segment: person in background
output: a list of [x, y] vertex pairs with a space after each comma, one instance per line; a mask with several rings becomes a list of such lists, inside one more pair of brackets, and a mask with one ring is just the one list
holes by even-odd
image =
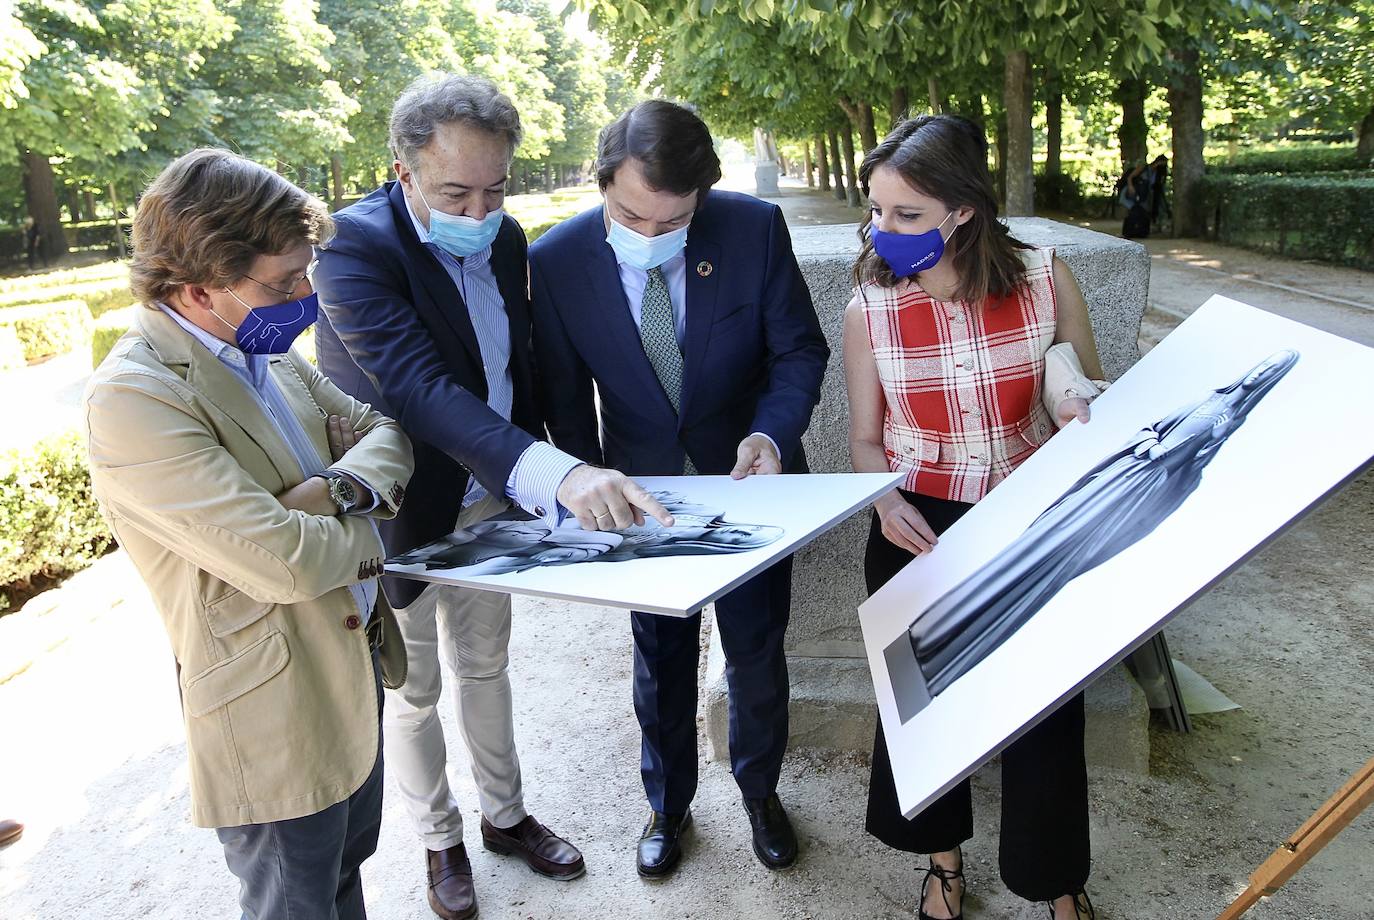
[[[856, 292], [844, 315], [844, 357], [850, 405], [850, 449], [856, 472], [904, 472], [902, 487], [877, 501], [863, 563], [867, 588], [872, 595], [916, 556], [937, 550], [939, 536], [1064, 425], [1089, 418], [1088, 400], [1097, 393], [1101, 370], [1083, 297], [1071, 271], [1050, 250], [1030, 248], [1012, 238], [997, 217], [985, 136], [971, 121], [952, 115], [934, 115], [901, 122], [864, 160], [859, 175], [872, 209], [859, 228], [863, 247], [855, 268]], [[1093, 913], [1084, 890], [1090, 866], [1083, 699], [1080, 693], [1013, 743], [1002, 753], [1001, 873], [1010, 890], [1026, 900], [1047, 902], [1055, 920], [1072, 920]], [[971, 787], [966, 779], [909, 821], [901, 813], [881, 722], [875, 740], [867, 816], [867, 831], [892, 848], [929, 856], [917, 906], [921, 920], [960, 918], [964, 887], [961, 845], [973, 836]]]
[[7, 846], [17, 841], [22, 837], [24, 830], [24, 825], [16, 820], [10, 819], [0, 819], [0, 847]]
[[96, 369], [84, 395], [91, 486], [107, 522], [149, 589], [172, 643], [187, 737], [193, 823], [217, 829], [229, 868], [239, 879], [242, 914], [250, 920], [360, 920], [366, 916], [360, 866], [374, 851], [382, 818], [381, 685], [403, 682], [406, 657], [394, 618], [377, 586], [384, 552], [373, 520], [395, 515], [414, 466], [410, 442], [396, 423], [338, 390], [290, 345], [316, 316], [317, 302], [309, 277], [314, 245], [329, 236], [327, 207], [269, 169], [227, 151], [201, 148], [174, 160], [147, 188], [132, 228], [131, 289], [142, 305], [131, 328]]

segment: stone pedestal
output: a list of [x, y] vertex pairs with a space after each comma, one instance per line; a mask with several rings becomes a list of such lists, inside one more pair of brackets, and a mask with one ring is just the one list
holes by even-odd
[[[791, 744], [838, 750], [867, 749], [872, 743], [876, 713], [856, 610], [864, 598], [861, 558], [869, 524], [868, 511], [854, 517], [798, 553], [794, 568], [792, 617], [787, 640], [792, 693]], [[1011, 219], [1012, 234], [1027, 244], [1053, 248], [1074, 273], [1087, 300], [1097, 345], [1108, 378], [1120, 377], [1139, 357], [1137, 342], [1148, 290], [1149, 256], [1140, 244], [1036, 217]], [[849, 471], [847, 402], [842, 363], [842, 312], [853, 294], [852, 267], [859, 248], [854, 224], [793, 228], [794, 248], [832, 351], [821, 399], [803, 443], [813, 472]], [[1109, 672], [1087, 691], [1089, 763], [1117, 767], [1144, 772], [1148, 764], [1148, 709], [1143, 694], [1120, 666]], [[728, 759], [727, 732], [728, 708], [720, 644], [713, 628], [707, 670], [707, 731], [713, 758]]]
[[755, 168], [756, 190], [755, 194], [759, 197], [775, 197], [779, 195], [779, 169], [776, 163], [770, 162], [758, 163]]

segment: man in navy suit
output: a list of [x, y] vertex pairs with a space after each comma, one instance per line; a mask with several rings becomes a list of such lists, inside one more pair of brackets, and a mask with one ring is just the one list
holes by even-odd
[[[603, 464], [631, 475], [726, 474], [736, 477], [807, 470], [800, 442], [816, 402], [829, 353], [779, 208], [748, 196], [710, 190], [721, 174], [708, 128], [691, 110], [658, 99], [638, 104], [601, 133], [596, 167], [605, 204], [551, 229], [530, 248], [536, 358], [549, 433], [557, 446], [590, 463]], [[716, 602], [716, 625], [728, 661], [731, 765], [751, 823], [755, 854], [769, 868], [786, 868], [797, 858], [796, 838], [775, 791], [788, 735], [788, 679], [782, 640], [789, 617], [791, 561], [789, 557]], [[633, 613], [635, 653], [634, 702], [642, 731], [641, 773], [652, 813], [638, 843], [637, 864], [641, 876], [662, 877], [676, 868], [697, 782], [696, 713], [699, 615], [684, 619]]]
[[[510, 162], [521, 136], [520, 117], [509, 100], [483, 78], [443, 75], [417, 81], [398, 98], [389, 123], [397, 178], [335, 216], [336, 237], [321, 250], [313, 279], [324, 307], [316, 339], [320, 367], [340, 388], [400, 422], [415, 447], [415, 472], [400, 511], [381, 531], [388, 554], [401, 553], [519, 505], [551, 526], [571, 512], [588, 531], [643, 523], [645, 512], [668, 524], [673, 520], [657, 501], [619, 472], [594, 468], [540, 440], [545, 423], [537, 408], [531, 352], [525, 238], [518, 224], [501, 210]], [[454, 695], [482, 809], [481, 838], [487, 850], [519, 856], [538, 874], [566, 880], [584, 873], [582, 855], [526, 812], [514, 735], [508, 663], [511, 605], [508, 595], [387, 578], [383, 585], [407, 642], [409, 678], [386, 706], [386, 759], [426, 849], [429, 905], [440, 918], [470, 918], [478, 912], [471, 867], [465, 848], [461, 812], [447, 781], [445, 740], [437, 712], [441, 655], [459, 680]]]

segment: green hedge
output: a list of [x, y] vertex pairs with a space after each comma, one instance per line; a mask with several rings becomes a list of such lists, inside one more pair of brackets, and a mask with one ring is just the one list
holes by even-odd
[[27, 274], [0, 280], [0, 294], [7, 294], [23, 290], [60, 287], [97, 281], [122, 280], [127, 284], [128, 274], [128, 264], [121, 261], [108, 261], [77, 268], [52, 270], [40, 273]]
[[0, 329], [7, 328], [12, 329], [21, 347], [26, 361], [32, 361], [69, 351], [88, 344], [90, 340], [92, 319], [86, 304], [79, 300], [66, 300], [51, 303], [24, 305], [0, 310]]
[[19, 340], [16, 330], [11, 326], [0, 325], [0, 371], [23, 367], [27, 365], [23, 348]]
[[112, 544], [113, 539], [100, 515], [92, 493], [83, 439], [74, 431], [40, 441], [36, 446], [0, 455], [0, 611], [8, 608], [11, 591], [26, 588], [34, 578], [62, 576], [86, 567]]
[[1349, 171], [1374, 171], [1374, 164], [1367, 158], [1360, 158], [1354, 145], [1334, 146], [1296, 146], [1265, 150], [1242, 150], [1233, 158], [1223, 156], [1208, 160], [1207, 166], [1209, 173], [1228, 174], [1304, 174]]
[[95, 321], [92, 332], [91, 346], [92, 350], [92, 368], [98, 367], [111, 350], [115, 344], [132, 325], [135, 310], [144, 308], [140, 306], [132, 306], [122, 309], [108, 312]]
[[134, 301], [126, 277], [73, 283], [57, 288], [42, 287], [22, 288], [0, 294], [0, 309], [21, 305], [49, 302], [58, 299], [79, 299], [85, 303], [92, 317], [97, 317], [109, 310], [127, 307]]
[[1330, 178], [1318, 176], [1207, 175], [1203, 179], [1201, 189], [1210, 236], [1224, 243], [1301, 258], [1374, 269], [1374, 178]]

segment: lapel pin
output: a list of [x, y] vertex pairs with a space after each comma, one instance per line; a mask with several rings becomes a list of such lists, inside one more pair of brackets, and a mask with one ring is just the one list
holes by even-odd
[[696, 265], [696, 272], [700, 277], [705, 278], [709, 276], [714, 271], [713, 266], [709, 261], [703, 260]]

